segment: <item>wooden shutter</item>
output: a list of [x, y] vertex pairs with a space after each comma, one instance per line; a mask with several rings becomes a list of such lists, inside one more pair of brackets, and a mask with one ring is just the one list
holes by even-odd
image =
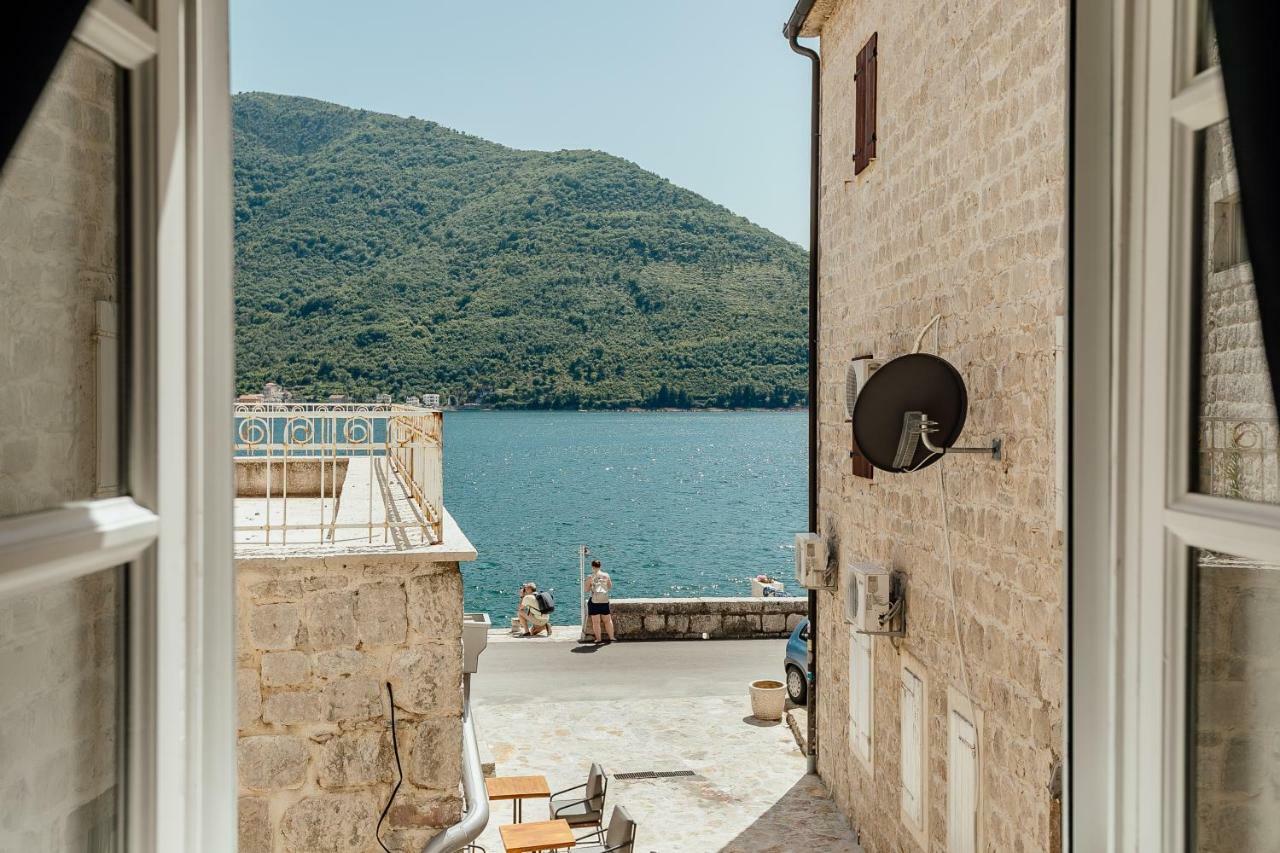
[[975, 726], [957, 712], [951, 711], [948, 758], [948, 839], [947, 850], [951, 853], [976, 853], [978, 768], [977, 757], [977, 734]]
[[923, 826], [923, 743], [924, 739], [923, 722], [923, 681], [905, 666], [901, 672], [901, 700], [900, 704], [901, 744], [901, 804], [904, 815], [917, 826]]
[[849, 703], [851, 718], [850, 732], [854, 751], [863, 759], [869, 762], [871, 758], [871, 710], [872, 706], [871, 689], [871, 668], [870, 639], [865, 635], [854, 633], [850, 639], [850, 692]]
[[876, 156], [877, 54], [877, 33], [873, 34], [857, 55], [855, 74], [855, 175], [861, 173]]

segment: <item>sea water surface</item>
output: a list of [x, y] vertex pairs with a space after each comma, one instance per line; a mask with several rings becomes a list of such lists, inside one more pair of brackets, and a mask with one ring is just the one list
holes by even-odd
[[555, 624], [577, 624], [578, 545], [585, 543], [613, 577], [615, 597], [676, 597], [749, 595], [749, 579], [764, 571], [789, 580], [793, 573], [793, 536], [806, 525], [806, 414], [802, 412], [615, 413], [464, 411], [445, 414], [445, 504], [478, 551], [478, 560], [462, 565], [467, 610], [490, 612], [495, 625], [505, 625], [514, 613], [520, 584], [529, 579], [556, 592]]

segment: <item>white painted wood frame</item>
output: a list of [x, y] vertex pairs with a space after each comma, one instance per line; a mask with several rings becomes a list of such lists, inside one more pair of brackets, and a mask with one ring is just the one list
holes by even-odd
[[74, 37], [127, 71], [128, 209], [126, 213], [130, 344], [124, 481], [128, 495], [67, 504], [53, 510], [0, 520], [0, 598], [126, 564], [128, 629], [125, 692], [123, 804], [119, 832], [129, 851], [234, 850], [237, 836], [234, 754], [234, 604], [231, 550], [231, 406], [232, 394], [231, 183], [227, 0], [156, 0], [130, 5], [120, 0], [92, 0]]
[[1067, 832], [1072, 849], [1107, 851], [1182, 851], [1189, 847], [1192, 686], [1189, 671], [1191, 551], [1203, 547], [1270, 563], [1280, 562], [1280, 508], [1194, 493], [1189, 478], [1194, 383], [1192, 291], [1197, 273], [1193, 267], [1194, 141], [1197, 132], [1227, 117], [1219, 70], [1196, 71], [1197, 9], [1189, 0], [1077, 0], [1073, 10], [1072, 385], [1072, 463]]

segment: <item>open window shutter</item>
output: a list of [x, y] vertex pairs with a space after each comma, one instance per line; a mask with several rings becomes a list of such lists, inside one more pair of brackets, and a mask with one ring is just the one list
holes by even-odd
[[876, 156], [875, 149], [876, 135], [875, 131], [877, 74], [876, 60], [877, 54], [877, 34], [873, 34], [857, 55], [855, 74], [855, 151], [854, 155], [855, 175], [861, 173]]
[[871, 726], [871, 681], [870, 674], [871, 664], [870, 649], [867, 639], [861, 635], [853, 634], [850, 639], [850, 650], [851, 674], [850, 681], [851, 737], [855, 751], [865, 760], [869, 760], [871, 756], [870, 730]]
[[921, 778], [923, 734], [922, 682], [914, 673], [904, 668], [901, 675], [901, 799], [903, 812], [918, 825], [922, 825], [922, 791]]
[[863, 50], [866, 54], [865, 65], [866, 85], [865, 83], [864, 132], [861, 147], [865, 151], [863, 169], [876, 158], [876, 113], [877, 91], [877, 34], [873, 33]]
[[968, 720], [953, 711], [951, 717], [950, 740], [948, 754], [948, 853], [975, 853], [976, 849], [978, 769], [977, 762], [977, 734], [974, 725]]

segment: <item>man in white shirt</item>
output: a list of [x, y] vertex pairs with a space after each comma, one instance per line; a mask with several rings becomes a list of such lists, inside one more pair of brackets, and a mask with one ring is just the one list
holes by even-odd
[[551, 631], [549, 616], [540, 610], [536, 596], [537, 588], [536, 583], [530, 582], [523, 585], [521, 591], [521, 600], [517, 615], [522, 632], [521, 636], [529, 637], [535, 636], [544, 631], [549, 638]]

